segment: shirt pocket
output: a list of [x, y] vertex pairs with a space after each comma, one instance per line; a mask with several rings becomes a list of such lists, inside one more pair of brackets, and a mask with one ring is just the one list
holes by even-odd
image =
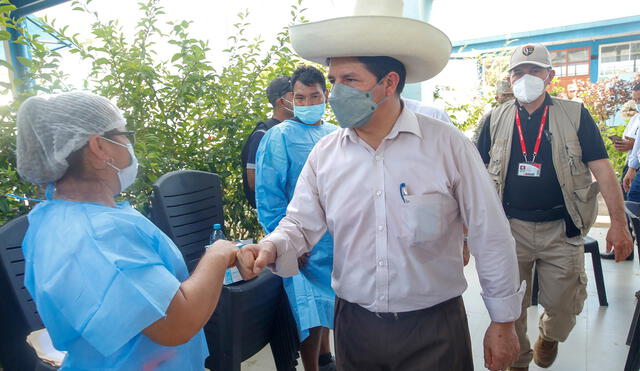
[[442, 234], [442, 195], [433, 193], [435, 194], [410, 195], [405, 197], [406, 201], [404, 211], [405, 221], [407, 225], [411, 239], [412, 245], [419, 244], [426, 242], [437, 240]]

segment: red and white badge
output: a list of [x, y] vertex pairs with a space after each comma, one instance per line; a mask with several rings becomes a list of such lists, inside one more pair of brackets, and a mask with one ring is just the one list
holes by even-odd
[[541, 175], [541, 164], [539, 163], [519, 163], [518, 166], [518, 176], [529, 177], [540, 177]]

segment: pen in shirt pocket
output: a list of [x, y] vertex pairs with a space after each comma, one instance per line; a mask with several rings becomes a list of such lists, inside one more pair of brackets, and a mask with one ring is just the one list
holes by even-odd
[[400, 186], [400, 192], [401, 198], [404, 203], [408, 203], [408, 201], [406, 198], [407, 195], [408, 197], [408, 193], [407, 188], [405, 183], [401, 183]]

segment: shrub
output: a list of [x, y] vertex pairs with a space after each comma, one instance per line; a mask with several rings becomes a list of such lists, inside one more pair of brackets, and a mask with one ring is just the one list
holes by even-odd
[[[287, 30], [283, 28], [273, 46], [267, 46], [260, 38], [249, 40], [246, 36], [248, 11], [239, 13], [234, 35], [229, 37], [232, 46], [224, 51], [228, 57], [228, 63], [218, 72], [207, 59], [208, 43], [189, 36], [189, 21], [175, 21], [159, 26], [157, 17], [164, 12], [158, 0], [148, 0], [140, 4], [141, 17], [132, 40], [128, 39], [116, 21], [104, 21], [89, 8], [89, 1], [72, 1], [75, 10], [95, 16], [91, 31], [94, 40], [86, 45], [80, 42], [77, 35], [67, 35], [65, 27], [57, 28], [54, 21], [45, 21], [44, 29], [71, 45], [70, 51], [92, 66], [84, 88], [112, 99], [124, 112], [129, 127], [137, 132], [136, 153], [141, 163], [137, 182], [121, 196], [144, 214], [148, 214], [153, 182], [164, 173], [180, 169], [194, 169], [217, 173], [222, 179], [224, 194], [225, 225], [228, 236], [235, 238], [257, 238], [261, 230], [252, 211], [246, 202], [242, 191], [240, 150], [255, 123], [269, 116], [270, 108], [264, 93], [267, 85], [276, 75], [289, 74], [300, 61], [290, 50]], [[24, 98], [40, 91], [55, 92], [73, 89], [63, 84], [64, 78], [58, 71], [62, 62], [58, 52], [49, 50], [35, 37], [11, 22], [5, 11], [1, 20], [6, 27], [14, 27], [22, 34], [21, 38], [35, 50], [33, 61], [26, 62], [28, 76], [34, 83], [9, 106], [0, 108], [2, 141], [0, 149], [0, 173], [1, 191], [33, 196], [39, 192], [35, 187], [19, 179], [15, 171], [15, 112]], [[31, 205], [13, 200], [1, 199], [0, 206], [2, 212], [1, 223], [28, 211]], [[304, 22], [300, 0], [296, 0], [291, 9], [291, 23]], [[174, 54], [164, 61], [156, 51], [160, 48], [173, 48]]]

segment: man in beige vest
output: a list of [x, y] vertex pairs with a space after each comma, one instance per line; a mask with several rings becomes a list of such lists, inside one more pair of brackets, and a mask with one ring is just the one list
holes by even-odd
[[[566, 340], [586, 299], [586, 278], [584, 270], [583, 237], [587, 234], [597, 215], [596, 194], [601, 190], [611, 217], [611, 226], [607, 235], [607, 252], [614, 248], [616, 261], [624, 259], [631, 251], [631, 238], [626, 227], [622, 196], [596, 124], [581, 103], [553, 98], [544, 90], [554, 77], [548, 50], [542, 44], [529, 44], [515, 48], [510, 60], [509, 73], [516, 101], [497, 106], [487, 118], [477, 145], [484, 162], [501, 198], [516, 244], [520, 276], [527, 284], [522, 313], [516, 324], [520, 345], [519, 359], [511, 366], [511, 370], [527, 370], [532, 357], [539, 367], [548, 367], [555, 361], [559, 342]], [[539, 321], [539, 336], [532, 351], [526, 332], [526, 308], [530, 305], [532, 273], [535, 266], [538, 273], [540, 289], [539, 301], [545, 309]], [[598, 182], [592, 182], [592, 173]]]

